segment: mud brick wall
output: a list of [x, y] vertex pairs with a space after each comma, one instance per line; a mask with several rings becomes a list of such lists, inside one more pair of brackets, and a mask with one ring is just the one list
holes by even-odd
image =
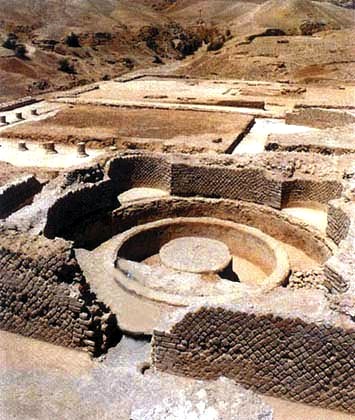
[[171, 165], [170, 161], [162, 157], [155, 157], [152, 155], [135, 155], [131, 156], [123, 156], [111, 161], [108, 171], [108, 175], [112, 180], [117, 192], [120, 193], [131, 188], [138, 187], [142, 187], [159, 188], [165, 190], [170, 191], [171, 177]]
[[35, 177], [31, 176], [27, 176], [23, 178], [12, 183], [6, 185], [0, 188], [0, 219], [5, 218], [17, 210], [22, 206], [28, 203], [32, 198], [36, 194], [40, 191], [42, 187], [39, 181]]
[[304, 288], [309, 289], [319, 289], [327, 292], [328, 290], [326, 286], [326, 281], [325, 276], [322, 269], [314, 269], [307, 271], [298, 271], [291, 273], [289, 278], [287, 287], [293, 289], [300, 289]]
[[155, 367], [165, 372], [202, 379], [214, 379], [220, 376], [224, 376], [258, 392], [328, 408], [351, 412], [355, 412], [354, 384], [355, 366], [354, 354], [355, 348], [355, 330], [338, 328], [334, 326], [306, 322], [298, 318], [291, 318], [276, 316], [271, 313], [261, 314], [241, 310], [216, 307], [206, 307], [188, 313], [167, 331], [154, 331], [152, 356]]
[[0, 235], [0, 328], [8, 331], [43, 340], [56, 344], [88, 351], [94, 355], [98, 355], [107, 349], [118, 334], [117, 322], [114, 316], [102, 303], [98, 302], [90, 290], [76, 261], [74, 253], [69, 243], [58, 239], [50, 241], [42, 237], [3, 231]]
[[[344, 276], [343, 269], [343, 263], [337, 259], [337, 256], [330, 258], [327, 262], [324, 267], [325, 283], [324, 283], [327, 288], [334, 294], [339, 293], [345, 293], [349, 288], [351, 281], [348, 280], [348, 276]], [[353, 278], [353, 272], [351, 276]]]
[[266, 177], [262, 170], [248, 169], [236, 169], [213, 166], [194, 166], [186, 164], [172, 164], [172, 179], [171, 192], [173, 195], [190, 196], [200, 196], [216, 198], [226, 198], [254, 202], [271, 206], [277, 208], [281, 207], [282, 182]]
[[328, 206], [327, 227], [327, 234], [338, 246], [341, 241], [345, 239], [348, 233], [350, 226], [350, 219], [348, 215], [342, 209], [338, 207], [334, 204], [330, 203]]
[[112, 184], [110, 180], [105, 180], [94, 184], [85, 184], [81, 185], [77, 188], [70, 190], [55, 201], [48, 210], [46, 224], [44, 228], [44, 233], [47, 238], [53, 238], [57, 236], [61, 236], [66, 237], [66, 233], [74, 229], [76, 224], [90, 217], [117, 207], [118, 203]]
[[282, 189], [282, 200], [284, 204], [299, 201], [312, 201], [326, 204], [331, 200], [340, 197], [343, 189], [339, 181], [317, 181], [296, 179], [289, 181], [284, 181]]

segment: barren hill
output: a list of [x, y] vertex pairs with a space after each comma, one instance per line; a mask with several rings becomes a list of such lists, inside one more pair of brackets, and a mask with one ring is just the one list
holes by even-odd
[[327, 2], [318, 2], [307, 0], [270, 0], [258, 5], [252, 10], [235, 19], [229, 20], [228, 25], [232, 33], [232, 38], [217, 45], [216, 51], [202, 51], [190, 60], [179, 70], [179, 74], [188, 74], [194, 76], [240, 78], [244, 79], [287, 80], [302, 82], [318, 82], [353, 81], [355, 72], [355, 52], [352, 41], [355, 35], [354, 22], [354, 11], [343, 8]]
[[306, 34], [307, 26], [312, 26], [314, 33], [322, 30], [351, 28], [354, 24], [354, 14], [350, 11], [330, 3], [305, 0], [269, 0], [246, 14], [240, 19], [234, 22], [235, 28], [238, 33], [246, 33], [257, 30], [259, 28], [277, 28], [289, 35], [299, 35]]
[[[282, 77], [296, 77], [305, 63], [309, 66], [326, 63], [328, 75], [328, 63], [339, 64], [340, 71], [332, 69], [329, 77], [337, 79], [352, 78], [344, 70], [351, 58], [352, 50], [349, 38], [354, 21], [354, 11], [330, 3], [305, 0], [155, 0], [0, 0], [0, 45], [9, 41], [9, 33], [16, 37], [10, 40], [11, 48], [0, 48], [0, 101], [30, 94], [36, 94], [50, 90], [59, 89], [114, 77], [133, 69], [155, 66], [182, 59], [200, 49], [195, 58], [184, 62], [181, 71], [203, 76], [217, 75], [232, 77], [272, 79]], [[255, 39], [251, 45], [243, 45], [246, 36], [258, 36], [268, 29], [278, 29], [278, 34], [295, 35], [309, 35], [323, 31], [336, 30], [335, 35], [326, 35], [324, 44], [309, 37], [302, 40], [296, 37], [288, 40], [282, 45], [264, 37]], [[214, 51], [206, 51], [200, 48], [205, 43], [215, 43]], [[16, 46], [25, 45], [26, 54], [17, 51]], [[68, 36], [73, 32], [76, 38], [68, 41]], [[291, 68], [285, 72], [285, 66]]]

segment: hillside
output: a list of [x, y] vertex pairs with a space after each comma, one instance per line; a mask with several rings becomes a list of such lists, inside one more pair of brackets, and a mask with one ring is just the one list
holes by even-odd
[[[134, 69], [155, 66], [183, 59], [199, 49], [194, 58], [185, 60], [180, 71], [202, 76], [274, 78], [287, 76], [282, 68], [284, 61], [292, 69], [286, 73], [288, 78], [301, 70], [304, 62], [308, 65], [341, 61], [343, 68], [351, 58], [352, 50], [347, 39], [354, 23], [354, 12], [327, 2], [315, 2], [308, 0], [208, 0], [70, 0], [0, 0], [0, 36], [1, 44], [9, 40], [9, 34], [14, 34], [14, 45], [25, 45], [26, 52], [24, 56], [16, 52], [16, 48], [0, 48], [0, 101], [80, 85], [99, 80], [112, 78]], [[247, 36], [256, 37], [268, 28], [276, 29], [289, 36], [310, 35], [323, 31], [336, 30], [335, 36], [325, 38], [329, 45], [315, 44], [311, 38], [288, 40], [288, 46], [274, 43], [264, 37], [259, 37], [250, 45], [243, 45]], [[217, 51], [208, 51], [201, 45], [217, 40]], [[338, 79], [349, 79], [342, 68], [330, 76]], [[67, 37], [73, 32], [77, 38], [74, 46], [69, 43]], [[281, 71], [269, 71], [270, 62], [273, 66], [281, 65]], [[300, 56], [297, 69], [296, 54]], [[312, 48], [317, 48], [314, 54]]]
[[[65, 88], [90, 82], [114, 77], [133, 69], [147, 67], [171, 60], [181, 59], [189, 52], [189, 48], [177, 48], [171, 43], [175, 38], [183, 37], [185, 44], [195, 50], [198, 46], [193, 33], [155, 11], [142, 0], [133, 2], [128, 0], [33, 0], [0, 0], [0, 36], [1, 44], [8, 39], [8, 34], [16, 34], [16, 43], [24, 44], [27, 50], [26, 57], [18, 58], [8, 49], [0, 49], [0, 77], [1, 83], [0, 100], [56, 89]], [[66, 43], [66, 37], [73, 32], [78, 36], [78, 44], [74, 47]], [[67, 59], [73, 71], [59, 71], [59, 64], [62, 59]]]
[[354, 22], [354, 11], [343, 8], [326, 2], [315, 2], [307, 0], [270, 0], [258, 5], [252, 10], [235, 19], [229, 19], [228, 26], [231, 30], [233, 37], [217, 47], [215, 51], [201, 51], [179, 69], [178, 74], [187, 74], [197, 77], [216, 77], [267, 80], [287, 80], [307, 83], [316, 82], [353, 81], [355, 72], [355, 52], [351, 40], [355, 37]]
[[262, 29], [267, 28], [276, 28], [281, 30], [288, 35], [306, 35], [307, 25], [314, 28], [314, 32], [318, 32], [321, 30], [336, 30], [349, 28], [354, 25], [354, 14], [350, 11], [330, 3], [305, 0], [270, 0], [255, 8], [240, 19], [234, 21], [234, 26], [237, 33], [244, 33], [255, 32], [258, 28]]

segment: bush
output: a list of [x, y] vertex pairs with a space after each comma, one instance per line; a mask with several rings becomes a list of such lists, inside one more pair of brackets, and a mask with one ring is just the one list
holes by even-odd
[[21, 44], [17, 44], [15, 48], [15, 55], [19, 58], [25, 58], [26, 56], [27, 50], [25, 46], [26, 45]]
[[219, 37], [211, 41], [207, 48], [207, 51], [216, 51], [222, 48], [225, 42], [225, 38], [223, 37]]
[[74, 74], [76, 73], [74, 65], [72, 63], [71, 64], [67, 58], [64, 58], [59, 60], [59, 70], [66, 73], [70, 74]]
[[80, 47], [80, 43], [78, 35], [72, 32], [72, 33], [67, 36], [65, 42], [69, 47], [73, 47], [74, 48]]
[[2, 46], [7, 49], [10, 49], [15, 50], [17, 43], [18, 38], [17, 38], [16, 34], [10, 33], [7, 38], [3, 43]]

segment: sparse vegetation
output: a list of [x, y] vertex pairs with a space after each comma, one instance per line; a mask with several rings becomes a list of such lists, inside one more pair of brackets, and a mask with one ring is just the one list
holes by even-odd
[[225, 38], [224, 36], [220, 36], [212, 40], [209, 44], [207, 48], [208, 51], [216, 51], [222, 48], [225, 42]]
[[6, 39], [3, 43], [2, 46], [7, 49], [10, 49], [15, 50], [17, 43], [18, 39], [17, 35], [13, 33], [9, 33]]
[[69, 47], [76, 48], [80, 47], [80, 43], [79, 36], [76, 34], [72, 32], [66, 37], [65, 42]]
[[59, 60], [59, 70], [66, 73], [71, 74], [75, 74], [76, 72], [74, 64], [70, 62], [67, 58], [63, 58]]
[[26, 57], [27, 51], [27, 50], [24, 44], [17, 44], [15, 48], [15, 53], [16, 57], [17, 57], [22, 59]]

